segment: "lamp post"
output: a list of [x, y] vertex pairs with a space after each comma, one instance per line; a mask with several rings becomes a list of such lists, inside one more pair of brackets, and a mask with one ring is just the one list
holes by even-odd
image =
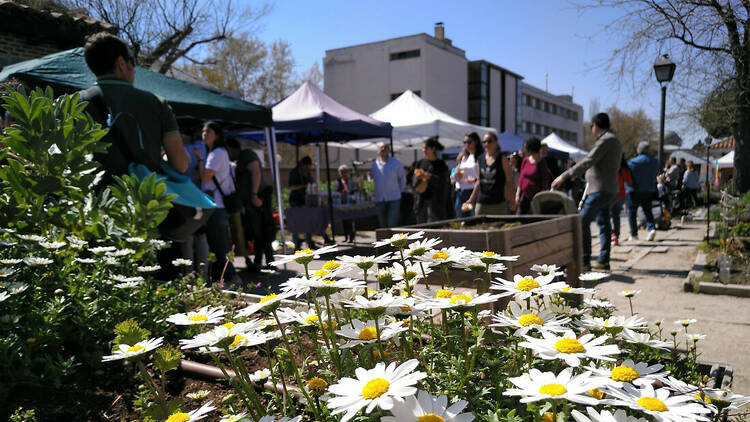
[[658, 150], [658, 158], [660, 169], [663, 168], [664, 161], [663, 160], [664, 133], [665, 117], [665, 104], [667, 87], [667, 83], [671, 81], [674, 75], [676, 66], [669, 58], [667, 54], [664, 54], [661, 58], [657, 59], [653, 66], [654, 72], [657, 80], [661, 85], [661, 105], [660, 128], [660, 134]]

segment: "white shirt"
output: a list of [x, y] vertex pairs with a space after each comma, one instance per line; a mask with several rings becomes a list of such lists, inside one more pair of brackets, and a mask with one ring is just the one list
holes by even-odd
[[[228, 195], [236, 190], [230, 171], [231, 168], [228, 154], [225, 148], [220, 147], [214, 149], [209, 153], [205, 163], [205, 168], [216, 172], [214, 176], [219, 183], [224, 194]], [[213, 191], [213, 198], [218, 208], [225, 208], [221, 194], [215, 185], [212, 179], [202, 182], [202, 190], [205, 192]]]
[[394, 157], [389, 157], [384, 163], [379, 157], [372, 163], [372, 175], [375, 187], [375, 201], [378, 202], [400, 200], [402, 191], [406, 183], [405, 174], [403, 167], [400, 161]]
[[[458, 182], [457, 184], [461, 190], [474, 188], [475, 182], [478, 176], [477, 163], [473, 154], [468, 154], [463, 157], [460, 163], [456, 167], [456, 173], [455, 177], [457, 181], [464, 179], [469, 179], [473, 181], [466, 183], [462, 182]], [[463, 173], [462, 177], [457, 176], [459, 171], [462, 171]]]

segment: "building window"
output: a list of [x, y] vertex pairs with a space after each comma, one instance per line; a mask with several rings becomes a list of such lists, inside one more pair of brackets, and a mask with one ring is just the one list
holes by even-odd
[[391, 61], [407, 59], [412, 58], [420, 57], [420, 50], [418, 49], [416, 50], [412, 50], [394, 53], [390, 53], [390, 59]]
[[[390, 97], [391, 102], [403, 94], [403, 92], [398, 92], [400, 93], [392, 93]], [[417, 96], [421, 97], [421, 90], [412, 90]]]

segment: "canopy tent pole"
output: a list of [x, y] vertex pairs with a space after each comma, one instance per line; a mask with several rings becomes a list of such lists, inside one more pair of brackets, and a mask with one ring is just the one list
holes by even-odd
[[332, 240], [335, 243], [334, 215], [333, 211], [332, 190], [331, 186], [330, 167], [329, 163], [328, 142], [328, 133], [324, 137], [324, 143], [326, 163], [326, 169], [328, 192], [328, 203], [330, 222], [331, 226]]
[[393, 157], [395, 154], [393, 143], [393, 137], [391, 134], [390, 141], [390, 148], [391, 156]]
[[276, 138], [275, 127], [265, 128], [265, 135], [273, 177], [275, 181], [277, 204], [282, 244], [282, 248], [283, 254], [287, 254], [286, 247], [286, 238], [284, 222], [283, 207], [282, 194], [280, 180], [279, 164], [277, 161], [276, 146]]

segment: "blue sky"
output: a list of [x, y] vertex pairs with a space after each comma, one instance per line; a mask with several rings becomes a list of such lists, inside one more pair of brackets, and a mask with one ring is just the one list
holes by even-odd
[[[620, 86], [598, 66], [608, 58], [617, 42], [617, 34], [601, 34], [602, 25], [616, 17], [620, 11], [601, 9], [580, 12], [563, 0], [525, 0], [521, 1], [489, 0], [446, 1], [442, 0], [403, 0], [399, 1], [327, 0], [322, 1], [278, 0], [269, 15], [263, 18], [257, 36], [266, 42], [283, 39], [289, 42], [299, 71], [303, 72], [317, 61], [321, 68], [325, 50], [424, 32], [432, 35], [435, 22], [444, 22], [446, 35], [458, 47], [465, 50], [468, 60], [484, 59], [522, 75], [526, 82], [543, 89], [547, 73], [549, 91], [554, 94], [573, 94], [575, 102], [581, 105], [588, 120], [591, 100], [597, 99], [602, 110], [613, 104], [626, 111], [642, 108], [658, 123], [660, 100], [659, 85], [649, 73], [655, 57], [644, 58], [643, 65], [634, 71], [651, 79], [644, 92], [635, 94], [626, 86]], [[681, 134], [688, 146], [705, 133]], [[667, 121], [666, 129], [681, 126]]]

